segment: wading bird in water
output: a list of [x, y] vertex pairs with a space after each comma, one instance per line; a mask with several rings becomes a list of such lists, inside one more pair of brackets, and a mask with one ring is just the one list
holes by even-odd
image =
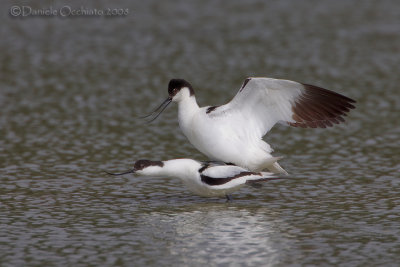
[[156, 114], [151, 121], [155, 120], [171, 102], [178, 102], [178, 117], [180, 128], [193, 146], [212, 160], [220, 161], [233, 164], [255, 172], [267, 169], [275, 173], [287, 173], [277, 162], [277, 158], [272, 156], [272, 147], [261, 139], [278, 122], [290, 126], [306, 128], [325, 128], [344, 122], [344, 117], [351, 109], [355, 108], [353, 99], [347, 97], [329, 90], [312, 85], [299, 83], [294, 81], [269, 78], [247, 78], [242, 85], [235, 97], [228, 103], [224, 105], [199, 107], [196, 101], [194, 90], [190, 83], [182, 79], [172, 79], [168, 86], [168, 98], [155, 110], [149, 116]]
[[206, 197], [214, 197], [225, 196], [228, 201], [232, 199], [229, 194], [238, 190], [245, 185], [250, 185], [254, 187], [260, 187], [262, 182], [279, 179], [283, 178], [269, 172], [252, 172], [237, 166], [216, 162], [201, 162], [190, 159], [172, 159], [174, 160], [159, 161], [139, 160], [134, 163], [133, 169], [122, 173], [107, 173], [111, 175], [122, 175], [132, 173], [143, 176], [160, 177], [176, 177], [182, 180], [182, 181], [190, 191], [198, 195]]

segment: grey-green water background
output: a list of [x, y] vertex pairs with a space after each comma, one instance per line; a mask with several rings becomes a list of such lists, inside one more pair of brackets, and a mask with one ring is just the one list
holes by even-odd
[[[398, 1], [158, 1], [87, 1], [1, 2], [0, 61], [0, 266], [7, 266], [135, 266], [145, 265], [178, 266], [282, 266], [293, 265], [396, 266], [400, 261], [399, 125], [400, 89], [400, 5]], [[167, 84], [170, 78], [185, 78], [194, 85], [200, 105], [221, 104], [231, 99], [247, 76], [263, 76], [288, 79], [318, 85], [344, 94], [359, 101], [345, 124], [329, 129], [301, 129], [276, 126], [265, 138], [275, 149], [275, 155], [284, 157], [280, 162], [296, 180], [281, 180], [266, 184], [262, 189], [246, 188], [234, 194], [234, 201], [226, 204], [224, 199], [202, 198], [187, 192], [178, 180], [156, 179], [129, 176], [109, 177], [102, 170], [126, 170], [135, 159], [205, 158], [190, 145], [179, 130], [176, 117], [176, 106], [171, 106], [155, 123], [147, 124], [137, 116], [146, 114], [166, 97]], [[15, 4], [35, 9], [68, 7], [89, 9], [129, 8], [129, 15], [116, 17], [11, 17], [9, 8]]]

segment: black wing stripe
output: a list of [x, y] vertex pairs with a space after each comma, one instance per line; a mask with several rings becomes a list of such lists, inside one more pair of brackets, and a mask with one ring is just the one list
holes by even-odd
[[211, 106], [207, 108], [206, 113], [207, 114], [208, 114], [218, 108], [220, 106]]
[[208, 185], [213, 186], [226, 184], [232, 180], [245, 176], [250, 175], [260, 175], [261, 177], [261, 173], [252, 172], [246, 171], [242, 172], [230, 177], [220, 178], [216, 178], [201, 174], [201, 181]]
[[244, 89], [247, 84], [251, 79], [252, 78], [246, 78], [242, 86], [239, 91], [240, 92]]
[[200, 173], [201, 173], [211, 165], [207, 163], [206, 163], [197, 171]]

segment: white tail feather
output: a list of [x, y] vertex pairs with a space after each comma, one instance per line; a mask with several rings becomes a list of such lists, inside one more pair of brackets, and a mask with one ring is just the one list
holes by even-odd
[[267, 164], [265, 165], [268, 170], [272, 172], [277, 174], [281, 174], [288, 175], [288, 173], [281, 167], [277, 161], [283, 158], [281, 157], [270, 157], [272, 158], [268, 159]]

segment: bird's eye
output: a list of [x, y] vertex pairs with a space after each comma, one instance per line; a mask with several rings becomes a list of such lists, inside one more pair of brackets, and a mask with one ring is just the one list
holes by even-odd
[[175, 88], [174, 87], [173, 92], [177, 92], [178, 90], [179, 89]]

